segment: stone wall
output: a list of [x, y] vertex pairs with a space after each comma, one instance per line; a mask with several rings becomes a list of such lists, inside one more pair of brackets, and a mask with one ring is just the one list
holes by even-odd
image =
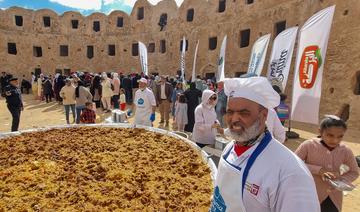
[[[149, 71], [164, 74], [175, 75], [179, 68], [180, 42], [184, 35], [188, 41], [188, 50], [186, 56], [186, 75], [191, 76], [192, 65], [196, 42], [200, 41], [198, 57], [196, 67], [197, 74], [215, 73], [216, 63], [223, 37], [228, 36], [225, 68], [227, 77], [235, 76], [237, 72], [246, 71], [252, 45], [260, 35], [271, 33], [274, 40], [275, 23], [286, 20], [286, 27], [297, 26], [301, 27], [309, 17], [323, 8], [336, 4], [336, 10], [332, 27], [325, 64], [320, 115], [341, 112], [343, 106], [349, 105], [349, 126], [353, 134], [360, 135], [360, 96], [355, 94], [355, 86], [359, 84], [355, 77], [360, 70], [360, 45], [359, 40], [360, 0], [256, 0], [251, 4], [246, 4], [247, 0], [227, 0], [225, 11], [218, 13], [219, 0], [185, 0], [179, 8], [173, 0], [164, 0], [153, 6], [145, 0], [138, 0], [129, 16], [121, 11], [114, 11], [107, 16], [98, 12], [86, 17], [77, 12], [69, 12], [59, 15], [50, 10], [41, 10], [35, 11], [14, 7], [4, 10], [0, 10], [0, 60], [1, 70], [11, 72], [17, 75], [25, 74], [29, 76], [30, 72], [39, 67], [43, 73], [52, 74], [57, 70], [71, 69], [71, 71], [82, 70], [97, 72], [111, 70], [125, 73], [134, 72], [139, 72], [140, 68], [138, 56], [132, 56], [132, 45], [138, 41], [155, 44], [155, 51], [149, 54]], [[240, 48], [240, 30], [250, 29], [250, 39], [249, 46]], [[167, 26], [160, 32], [159, 19], [162, 13], [167, 13]], [[8, 54], [8, 42], [16, 43], [17, 55]], [[217, 49], [209, 50], [209, 37], [217, 37]], [[293, 74], [293, 70], [290, 75], [286, 90], [291, 100], [291, 93]], [[68, 45], [68, 56], [60, 56], [59, 45]], [[34, 57], [33, 46], [42, 47], [42, 57]], [[92, 59], [87, 58], [87, 46], [94, 46], [94, 55]], [[115, 56], [108, 56], [108, 45], [115, 45], [116, 52]], [[187, 22], [187, 13], [189, 9], [194, 9], [194, 17], [191, 22]], [[166, 40], [166, 53], [160, 53], [160, 40]], [[16, 26], [15, 15], [23, 17], [23, 26]], [[43, 16], [50, 17], [51, 27], [44, 27]], [[93, 21], [100, 21], [100, 31], [94, 32], [93, 27]], [[145, 17], [138, 21], [138, 8], [143, 8]], [[117, 27], [118, 17], [123, 17], [123, 27]], [[72, 29], [72, 20], [78, 20], [78, 29]], [[272, 47], [270, 42], [268, 57]], [[268, 65], [266, 61], [265, 70]]]

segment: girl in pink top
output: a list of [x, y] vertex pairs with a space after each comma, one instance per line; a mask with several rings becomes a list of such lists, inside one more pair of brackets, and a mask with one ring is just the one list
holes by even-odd
[[[356, 180], [359, 175], [359, 172], [355, 158], [350, 148], [341, 143], [341, 141], [346, 131], [347, 127], [344, 121], [335, 116], [328, 116], [322, 120], [319, 131], [321, 136], [306, 141], [299, 146], [295, 153], [305, 162], [313, 176], [316, 186], [322, 212], [336, 212], [341, 211], [342, 205], [343, 193], [330, 185], [327, 179], [339, 179], [345, 182], [351, 183], [352, 181]], [[346, 173], [340, 173], [340, 166], [344, 166], [344, 165], [348, 167]]]

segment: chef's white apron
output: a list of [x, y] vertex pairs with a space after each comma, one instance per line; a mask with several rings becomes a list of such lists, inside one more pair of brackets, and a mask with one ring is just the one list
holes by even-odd
[[215, 189], [210, 211], [213, 212], [223, 212], [227, 211], [232, 212], [246, 212], [245, 207], [243, 201], [243, 197], [244, 189], [247, 177], [249, 173], [251, 167], [257, 158], [269, 143], [272, 138], [270, 133], [266, 131], [264, 138], [258, 143], [249, 149], [245, 152], [232, 163], [228, 163], [227, 159], [230, 153], [234, 149], [234, 144], [227, 146], [219, 162], [217, 175], [215, 183]]
[[135, 121], [134, 123], [138, 125], [151, 126], [152, 126], [152, 124], [150, 118], [152, 112], [152, 108], [149, 101], [147, 96], [145, 94], [139, 95], [138, 99], [135, 99], [136, 108], [135, 115]]

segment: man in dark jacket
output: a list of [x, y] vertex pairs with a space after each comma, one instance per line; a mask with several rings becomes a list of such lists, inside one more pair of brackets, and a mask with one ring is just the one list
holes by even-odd
[[23, 78], [21, 82], [21, 93], [24, 93], [29, 94], [29, 90], [31, 89], [31, 83], [27, 80], [25, 79], [25, 75], [23, 75]]
[[165, 76], [161, 76], [161, 79], [160, 84], [157, 85], [156, 94], [156, 100], [159, 107], [161, 118], [160, 124], [164, 123], [165, 120], [167, 128], [169, 125], [169, 117], [171, 104], [171, 100], [173, 89], [172, 85], [168, 82], [167, 81]]
[[23, 110], [23, 105], [22, 101], [21, 92], [19, 88], [19, 83], [17, 78], [11, 78], [10, 80], [9, 78], [9, 83], [10, 84], [5, 87], [5, 94], [6, 98], [7, 106], [12, 116], [12, 124], [11, 131], [18, 131], [19, 124], [21, 111]]
[[49, 78], [47, 77], [45, 77], [45, 81], [42, 83], [43, 89], [43, 93], [46, 99], [46, 103], [48, 103], [52, 101], [52, 96], [53, 92], [52, 88], [52, 84]]

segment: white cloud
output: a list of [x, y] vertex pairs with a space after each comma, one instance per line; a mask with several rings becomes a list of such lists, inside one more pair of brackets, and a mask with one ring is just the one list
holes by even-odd
[[22, 8], [27, 9], [35, 10], [34, 9], [32, 6], [25, 5], [23, 6], [22, 7]]
[[128, 5], [132, 7], [133, 7], [135, 3], [137, 0], [124, 0], [124, 4]]
[[65, 6], [75, 8], [87, 10], [92, 9], [97, 10], [101, 9], [102, 1], [100, 0], [50, 0], [50, 2], [55, 2]]
[[[134, 5], [137, 0], [124, 0], [124, 4], [126, 4], [132, 7], [133, 5], [134, 7]], [[155, 5], [159, 2], [163, 0], [148, 0], [151, 4]], [[175, 0], [178, 6], [182, 5], [181, 4], [184, 0]], [[112, 0], [107, 0], [110, 1]]]
[[[137, 0], [89, 0], [50, 0], [48, 1], [58, 3], [60, 4], [69, 7], [86, 10], [100, 10], [103, 2], [104, 5], [107, 5], [112, 4], [116, 2], [133, 7], [135, 3]], [[155, 5], [162, 0], [148, 0], [151, 4]], [[184, 0], [175, 0], [179, 7]], [[4, 0], [0, 0], [0, 2], [2, 1]]]
[[104, 0], [104, 5], [105, 5], [111, 4], [115, 1], [117, 0]]

